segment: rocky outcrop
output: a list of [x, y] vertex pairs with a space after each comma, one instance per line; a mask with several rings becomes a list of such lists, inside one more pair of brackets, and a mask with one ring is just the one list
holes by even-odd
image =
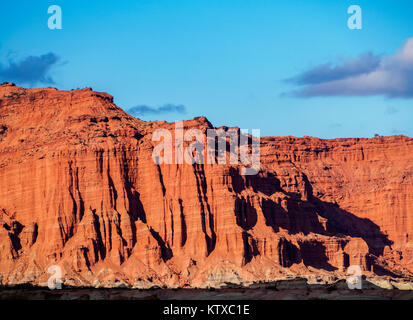
[[[261, 166], [258, 175], [242, 176], [240, 165], [202, 164], [155, 164], [151, 153], [158, 142], [152, 141], [152, 133], [160, 127], [174, 132], [175, 124], [163, 122], [145, 122], [131, 116], [115, 105], [110, 95], [86, 89], [63, 91], [52, 89], [24, 89], [11, 84], [3, 84], [0, 88], [0, 278], [3, 284], [27, 283], [45, 284], [50, 276], [47, 270], [51, 264], [62, 267], [64, 283], [72, 285], [117, 286], [122, 284], [138, 287], [164, 286], [173, 287], [196, 287], [219, 286], [226, 283], [247, 285], [254, 282], [271, 281], [299, 276], [318, 281], [343, 277], [349, 265], [359, 265], [366, 275], [406, 279], [412, 276], [413, 268], [413, 139], [402, 136], [325, 140], [316, 138], [274, 137], [261, 137]], [[205, 117], [184, 121], [184, 132], [194, 127], [204, 132], [212, 126]]]

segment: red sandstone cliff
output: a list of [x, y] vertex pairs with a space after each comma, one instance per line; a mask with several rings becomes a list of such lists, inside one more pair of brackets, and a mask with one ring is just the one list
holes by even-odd
[[[324, 140], [315, 138], [267, 137], [261, 139], [261, 170], [257, 176], [241, 176], [239, 166], [221, 165], [156, 165], [152, 159], [152, 133], [159, 128], [174, 129], [174, 124], [163, 122], [145, 122], [129, 115], [115, 105], [110, 95], [86, 89], [67, 91], [52, 89], [25, 89], [9, 84], [0, 86], [0, 282], [4, 284], [25, 283], [44, 284], [50, 275], [47, 270], [50, 265], [61, 265], [65, 283], [75, 285], [99, 285], [110, 286], [123, 283], [137, 287], [164, 286], [213, 286], [228, 282], [245, 284], [300, 275], [313, 279], [330, 279], [343, 276], [349, 265], [360, 265], [367, 275], [409, 278], [413, 271], [413, 139], [404, 136], [378, 137], [371, 139], [344, 139]], [[204, 131], [212, 126], [204, 117], [184, 122], [185, 130], [195, 127]]]

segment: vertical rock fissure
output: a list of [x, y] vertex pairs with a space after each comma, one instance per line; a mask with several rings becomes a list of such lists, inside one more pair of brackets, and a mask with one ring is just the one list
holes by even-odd
[[[214, 229], [213, 215], [210, 209], [207, 196], [206, 194], [207, 190], [204, 168], [202, 164], [201, 166], [200, 164], [201, 170], [197, 170], [198, 166], [197, 164], [193, 164], [194, 175], [196, 179], [198, 199], [201, 207], [200, 214], [201, 212], [202, 230], [204, 232], [207, 246], [207, 256], [214, 250], [216, 243], [216, 235]], [[209, 230], [207, 230], [207, 224], [206, 220], [208, 220], [208, 226]], [[206, 211], [204, 210], [206, 206]]]
[[185, 244], [187, 239], [187, 229], [185, 217], [184, 212], [183, 202], [182, 199], [178, 199], [178, 201], [180, 209], [181, 227], [181, 246], [182, 248]]

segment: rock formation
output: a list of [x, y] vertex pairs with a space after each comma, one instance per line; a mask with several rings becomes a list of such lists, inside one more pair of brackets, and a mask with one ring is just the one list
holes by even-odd
[[[365, 275], [401, 279], [411, 278], [413, 271], [413, 139], [403, 136], [327, 140], [309, 137], [261, 137], [261, 166], [258, 175], [242, 176], [238, 165], [204, 164], [156, 164], [152, 158], [152, 150], [158, 142], [152, 141], [152, 133], [159, 128], [174, 130], [174, 124], [162, 121], [145, 122], [129, 115], [114, 104], [112, 96], [87, 89], [60, 91], [56, 89], [26, 89], [7, 83], [0, 86], [0, 281], [3, 285], [26, 283], [44, 285], [49, 277], [48, 266], [55, 265], [61, 266], [64, 284], [79, 286], [112, 286], [123, 285], [145, 288], [153, 286], [182, 287], [207, 287], [231, 283], [244, 285], [299, 276], [320, 282], [344, 277], [349, 266], [358, 264]], [[197, 128], [204, 132], [213, 126], [205, 117], [184, 121], [184, 129]]]

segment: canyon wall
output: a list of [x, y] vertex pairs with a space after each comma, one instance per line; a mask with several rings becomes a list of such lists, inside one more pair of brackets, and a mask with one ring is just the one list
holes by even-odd
[[[160, 142], [152, 141], [152, 133], [161, 128], [174, 132], [175, 124], [162, 121], [145, 122], [131, 116], [115, 105], [111, 96], [88, 89], [61, 91], [54, 89], [24, 89], [11, 84], [3, 84], [0, 88], [0, 280], [2, 284], [30, 283], [44, 285], [49, 277], [48, 267], [55, 264], [61, 267], [65, 284], [77, 286], [85, 285], [104, 286], [128, 285], [140, 288], [155, 286], [180, 287], [198, 287], [217, 286], [227, 283], [246, 284], [301, 276], [317, 281], [326, 281], [344, 276], [349, 265], [359, 265], [365, 275], [403, 279], [413, 276], [413, 139], [403, 136], [325, 140], [311, 137], [261, 137], [260, 171], [257, 175], [243, 176], [240, 165], [202, 164], [156, 164], [152, 158], [153, 148]], [[195, 128], [204, 132], [214, 127], [205, 117], [183, 121], [184, 131]]]

